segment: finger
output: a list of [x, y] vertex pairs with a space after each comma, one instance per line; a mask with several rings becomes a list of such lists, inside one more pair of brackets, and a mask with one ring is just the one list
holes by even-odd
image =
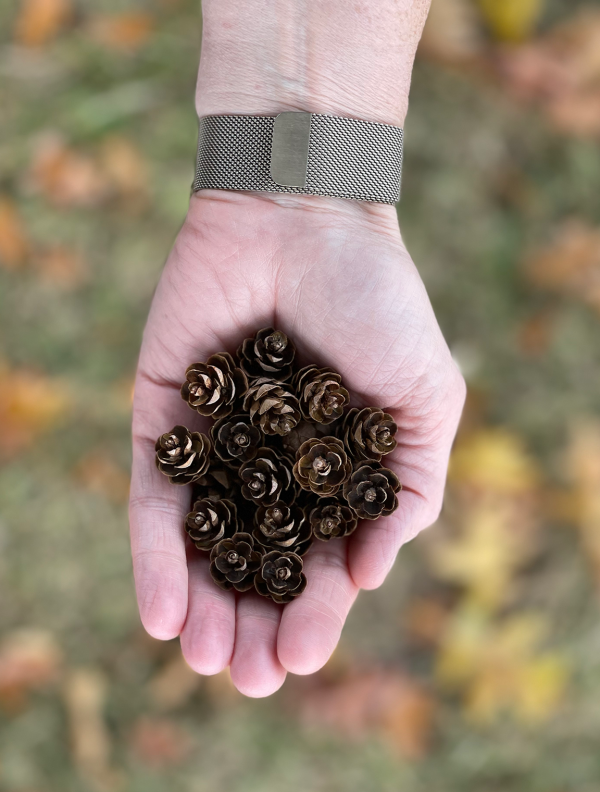
[[234, 684], [240, 692], [247, 696], [255, 698], [269, 696], [281, 687], [286, 677], [286, 672], [278, 658], [276, 646], [282, 607], [254, 593], [241, 595], [237, 605], [235, 646], [231, 666], [231, 677]]
[[191, 543], [188, 548], [188, 604], [187, 617], [180, 638], [182, 652], [188, 665], [199, 674], [210, 675], [218, 673], [228, 666], [231, 660], [234, 646], [236, 610], [234, 593], [222, 590], [215, 585], [210, 575], [208, 555], [200, 552]]
[[304, 569], [307, 579], [307, 586], [303, 594], [284, 608], [278, 637], [277, 648], [279, 659], [284, 668], [293, 673], [305, 675], [315, 672], [326, 663], [338, 643], [343, 625], [359, 590], [350, 576], [347, 565], [345, 541], [323, 543], [318, 541], [311, 549], [304, 560]]
[[156, 469], [154, 444], [156, 437], [178, 423], [183, 423], [188, 419], [184, 411], [194, 416], [181, 399], [177, 390], [165, 384], [155, 383], [138, 374], [134, 402], [132, 482], [129, 509], [133, 566], [140, 616], [145, 629], [155, 638], [167, 640], [178, 636], [186, 619], [188, 582], [183, 523], [184, 515], [190, 510], [190, 487], [173, 485]]
[[351, 577], [360, 588], [373, 589], [381, 585], [392, 567], [400, 547], [436, 521], [442, 508], [449, 457], [464, 402], [464, 386], [459, 375], [454, 386], [448, 389], [444, 410], [432, 418], [433, 428], [427, 428], [423, 419], [424, 431], [403, 431], [400, 416], [398, 420], [400, 441], [394, 452], [383, 458], [382, 463], [398, 474], [403, 489], [398, 494], [398, 507], [393, 514], [377, 521], [363, 521], [349, 541], [348, 562]]

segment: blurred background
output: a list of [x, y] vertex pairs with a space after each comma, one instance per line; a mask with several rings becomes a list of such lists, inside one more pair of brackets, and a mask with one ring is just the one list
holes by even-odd
[[265, 702], [242, 699], [225, 674], [202, 680], [184, 666], [177, 642], [159, 643], [146, 636], [139, 624], [132, 585], [126, 521], [131, 389], [141, 330], [160, 269], [186, 212], [197, 136], [193, 100], [201, 20], [196, 0], [0, 0], [0, 790], [10, 792], [200, 792], [305, 789], [314, 792], [598, 792], [600, 779], [600, 3], [565, 0], [435, 0], [417, 61], [406, 131], [404, 198], [399, 208], [404, 236], [424, 278], [444, 331], [469, 383], [469, 401], [454, 452], [445, 510], [437, 526], [403, 549], [395, 569], [380, 591], [361, 594], [333, 660], [311, 678], [289, 678], [281, 692]]

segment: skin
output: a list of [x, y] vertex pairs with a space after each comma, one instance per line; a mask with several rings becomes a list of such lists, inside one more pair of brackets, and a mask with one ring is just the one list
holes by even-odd
[[[233, 682], [244, 695], [268, 696], [281, 686], [287, 673], [310, 674], [322, 667], [335, 648], [348, 613], [360, 589], [374, 589], [383, 583], [402, 545], [436, 520], [441, 508], [449, 454], [464, 402], [465, 386], [440, 331], [419, 274], [402, 241], [394, 207], [328, 198], [205, 190], [195, 194], [156, 291], [144, 335], [135, 388], [133, 430], [133, 466], [130, 517], [135, 580], [142, 623], [153, 637], [165, 640], [179, 636], [187, 663], [200, 674], [216, 674], [229, 665]], [[362, 524], [349, 539], [315, 545], [304, 560], [309, 584], [300, 599], [282, 607], [256, 595], [236, 596], [218, 589], [210, 579], [207, 556], [186, 543], [182, 522], [189, 505], [189, 489], [170, 485], [154, 466], [155, 438], [177, 423], [205, 431], [208, 425], [183, 402], [178, 392], [186, 366], [222, 349], [234, 351], [241, 340], [266, 325], [276, 326], [295, 340], [301, 361], [334, 366], [359, 405], [379, 405], [392, 414], [398, 425], [399, 447], [384, 460], [404, 484], [396, 513], [376, 523]], [[198, 114], [236, 113], [273, 114], [288, 109], [311, 110], [403, 125], [413, 60], [428, 6], [426, 0], [330, 1], [306, 0], [204, 0], [203, 45], [197, 96]]]

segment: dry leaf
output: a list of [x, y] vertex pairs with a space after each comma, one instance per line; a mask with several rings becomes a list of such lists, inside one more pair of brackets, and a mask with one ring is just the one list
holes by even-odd
[[419, 46], [419, 54], [436, 61], [452, 64], [459, 64], [471, 61], [480, 54], [482, 47], [482, 39], [481, 32], [473, 6], [470, 0], [433, 0]]
[[91, 206], [97, 204], [106, 198], [109, 187], [109, 183], [99, 164], [91, 157], [70, 149], [60, 136], [50, 133], [42, 136], [39, 140], [34, 154], [29, 176], [29, 182], [34, 190], [40, 192], [53, 203], [62, 206]]
[[62, 652], [53, 634], [45, 630], [37, 629], [20, 629], [8, 634], [3, 640], [0, 646], [0, 704], [5, 710], [16, 711], [26, 704], [29, 691], [43, 688], [57, 680], [62, 662]]
[[410, 638], [417, 644], [427, 646], [436, 646], [441, 639], [450, 613], [448, 606], [438, 599], [430, 598], [419, 598], [410, 602], [403, 614], [403, 622]]
[[43, 280], [66, 290], [75, 289], [84, 283], [88, 274], [86, 265], [82, 256], [79, 252], [62, 245], [56, 245], [37, 252], [33, 259], [33, 263]]
[[148, 177], [146, 163], [139, 150], [127, 138], [120, 136], [110, 136], [104, 142], [103, 146], [102, 159], [104, 171], [118, 192], [128, 199], [138, 196], [146, 196], [148, 189]]
[[67, 410], [68, 400], [64, 385], [38, 372], [21, 369], [15, 370], [0, 366], [0, 425], [2, 429], [0, 436], [0, 456], [9, 456], [24, 450], [31, 445], [40, 434], [57, 423]]
[[536, 357], [545, 353], [548, 349], [551, 343], [555, 327], [556, 317], [556, 312], [553, 310], [542, 310], [533, 314], [524, 321], [519, 328], [518, 339], [519, 347], [523, 353], [529, 356]]
[[476, 722], [487, 723], [508, 712], [524, 723], [542, 722], [554, 714], [564, 693], [568, 677], [568, 669], [565, 659], [556, 652], [538, 650], [548, 631], [548, 625], [543, 617], [536, 613], [524, 613], [509, 617], [497, 625], [491, 624], [485, 612], [466, 604], [456, 612], [449, 624], [437, 659], [436, 676], [444, 687], [460, 690], [463, 695], [466, 715]]
[[131, 740], [131, 745], [133, 753], [140, 762], [156, 769], [180, 764], [191, 752], [192, 744], [190, 735], [174, 720], [163, 718], [153, 718], [146, 716], [139, 719], [135, 725]]
[[600, 10], [589, 8], [557, 26], [547, 34], [534, 42], [507, 50], [499, 60], [500, 71], [508, 88], [517, 98], [537, 102], [546, 113], [551, 123], [563, 132], [580, 136], [600, 136]]
[[146, 13], [140, 12], [132, 12], [111, 16], [98, 17], [91, 22], [91, 32], [93, 37], [102, 44], [112, 48], [128, 50], [136, 50], [147, 42], [154, 30], [155, 24], [153, 17]]
[[20, 8], [15, 27], [15, 38], [18, 43], [28, 46], [40, 46], [55, 38], [69, 22], [72, 16], [72, 5], [71, 0], [21, 0]]
[[0, 265], [6, 269], [11, 270], [19, 268], [28, 257], [30, 248], [24, 227], [14, 202], [8, 196], [0, 196]]
[[155, 705], [162, 710], [170, 710], [184, 706], [198, 689], [201, 677], [188, 666], [183, 657], [179, 655], [163, 667], [152, 679], [149, 684], [149, 693]]
[[203, 687], [209, 699], [216, 707], [221, 708], [231, 706], [238, 703], [242, 700], [242, 696], [232, 682], [229, 667], [219, 673], [208, 677], [203, 680]]
[[435, 701], [422, 685], [407, 675], [394, 671], [377, 670], [366, 672], [352, 671], [334, 684], [314, 682], [312, 689], [302, 691], [296, 705], [301, 719], [306, 725], [334, 732], [352, 739], [362, 739], [374, 734], [382, 737], [407, 759], [419, 759], [426, 754], [429, 746], [435, 710]]
[[93, 449], [80, 460], [75, 470], [76, 479], [88, 490], [102, 496], [115, 503], [123, 503], [128, 499], [129, 493], [130, 478], [129, 474], [114, 462], [110, 453], [101, 449]]
[[529, 255], [524, 262], [525, 275], [532, 284], [541, 289], [562, 294], [574, 296], [600, 311], [600, 229], [590, 226], [578, 219], [571, 219], [566, 221], [558, 228], [553, 243]]
[[591, 420], [579, 424], [572, 430], [570, 444], [567, 457], [567, 473], [572, 484], [575, 506], [575, 518], [584, 551], [594, 571], [597, 582], [600, 586], [600, 422]]
[[535, 28], [543, 10], [544, 4], [543, 0], [477, 0], [478, 5], [487, 24], [495, 39], [502, 41], [520, 41], [529, 37]]

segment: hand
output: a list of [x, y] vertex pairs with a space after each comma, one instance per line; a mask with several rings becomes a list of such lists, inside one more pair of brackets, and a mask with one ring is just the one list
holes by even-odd
[[[180, 635], [182, 650], [189, 665], [201, 674], [215, 674], [230, 664], [233, 683], [248, 696], [266, 696], [280, 687], [287, 672], [310, 674], [325, 664], [339, 640], [341, 629], [359, 588], [372, 589], [382, 584], [401, 545], [435, 520], [441, 507], [448, 457], [464, 401], [465, 387], [435, 320], [423, 284], [403, 244], [393, 207], [310, 197], [205, 191], [193, 196], [190, 211], [161, 278], [146, 327], [135, 388], [134, 413], [134, 460], [130, 511], [135, 578], [142, 621], [150, 634], [164, 640]], [[178, 423], [206, 431], [201, 419], [178, 395], [186, 366], [224, 348], [233, 352], [241, 340], [267, 324], [281, 329], [293, 338], [304, 361], [329, 365], [341, 373], [348, 390], [366, 404], [384, 407], [398, 423], [398, 448], [384, 460], [404, 484], [396, 513], [378, 522], [364, 524], [347, 540], [325, 543], [316, 542], [304, 560], [309, 585], [301, 597], [283, 608], [252, 593], [239, 598], [216, 587], [209, 576], [207, 556], [186, 543], [182, 520], [189, 509], [190, 489], [172, 486], [154, 467], [155, 438]]]

